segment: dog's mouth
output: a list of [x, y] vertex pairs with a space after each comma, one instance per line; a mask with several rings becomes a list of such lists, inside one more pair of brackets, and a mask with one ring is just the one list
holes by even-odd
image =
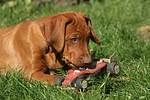
[[83, 66], [78, 66], [74, 64], [68, 60], [66, 60], [66, 64], [72, 68], [73, 69], [77, 69]]

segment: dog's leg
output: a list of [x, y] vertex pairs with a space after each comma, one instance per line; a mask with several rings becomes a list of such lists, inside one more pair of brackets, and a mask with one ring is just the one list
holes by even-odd
[[53, 85], [61, 85], [64, 79], [62, 76], [57, 75], [53, 75], [45, 74], [41, 71], [38, 71], [32, 74], [32, 79], [34, 80], [43, 81], [44, 83], [48, 82]]

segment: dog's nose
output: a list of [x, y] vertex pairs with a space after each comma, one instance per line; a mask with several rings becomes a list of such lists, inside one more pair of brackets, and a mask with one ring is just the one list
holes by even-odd
[[83, 60], [85, 65], [90, 65], [88, 64], [92, 63], [92, 58], [90, 57], [85, 57]]

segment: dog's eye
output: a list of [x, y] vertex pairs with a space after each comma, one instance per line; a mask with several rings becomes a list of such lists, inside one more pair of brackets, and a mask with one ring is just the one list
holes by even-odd
[[76, 40], [76, 38], [71, 38], [70, 40], [73, 42], [77, 41]]

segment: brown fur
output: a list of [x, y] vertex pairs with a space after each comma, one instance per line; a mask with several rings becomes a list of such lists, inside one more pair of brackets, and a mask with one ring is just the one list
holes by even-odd
[[[88, 43], [90, 38], [92, 39], [91, 40], [98, 44], [100, 44], [99, 40], [98, 40], [92, 27], [91, 26], [91, 20], [82, 13], [80, 12], [64, 12], [66, 13], [62, 13], [30, 21], [23, 22], [16, 25], [12, 27], [2, 28], [0, 28], [0, 48], [1, 46], [0, 53], [0, 68], [1, 73], [2, 73], [8, 69], [8, 65], [10, 66], [12, 70], [18, 69], [22, 68], [22, 73], [26, 73], [27, 77], [32, 76], [33, 79], [47, 81], [51, 83], [52, 84], [54, 84], [54, 80], [58, 77], [62, 77], [61, 76], [46, 74], [44, 74], [50, 70], [48, 69], [56, 69], [61, 68], [66, 64], [70, 66], [72, 68], [76, 69], [80, 67], [85, 67], [89, 65], [92, 61], [92, 60], [88, 47]], [[89, 33], [88, 28], [89, 26], [90, 31]], [[4, 68], [3, 70], [1, 69]]]

